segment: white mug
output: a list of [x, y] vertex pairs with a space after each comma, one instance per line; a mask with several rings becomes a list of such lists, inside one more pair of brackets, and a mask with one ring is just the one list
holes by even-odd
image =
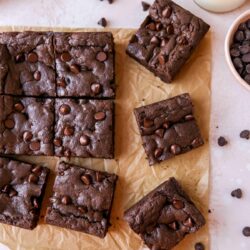
[[225, 12], [230, 11], [239, 7], [245, 2], [247, 1], [245, 0], [194, 0], [199, 6], [209, 11], [216, 12]]

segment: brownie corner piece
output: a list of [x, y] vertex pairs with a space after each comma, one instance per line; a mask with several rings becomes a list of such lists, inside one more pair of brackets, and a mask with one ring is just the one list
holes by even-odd
[[18, 161], [0, 157], [0, 222], [3, 223], [27, 229], [31, 229], [35, 228], [38, 222], [43, 197], [47, 179], [49, 174], [49, 169], [45, 167], [30, 164]]
[[57, 95], [63, 97], [80, 97], [111, 98], [115, 98], [115, 66], [114, 62], [115, 58], [114, 41], [113, 36], [111, 32], [78, 32], [76, 33], [55, 33], [56, 73], [57, 71]]
[[54, 99], [48, 99], [25, 97], [17, 97], [0, 95], [0, 154], [17, 155], [43, 155], [50, 156], [54, 154], [53, 145], [53, 134], [54, 114], [53, 110], [54, 106]]
[[117, 178], [118, 178], [115, 174], [111, 174], [106, 172], [97, 171], [86, 168], [68, 164], [64, 162], [59, 162], [57, 169], [57, 174], [53, 189], [53, 194], [50, 200], [50, 204], [47, 210], [45, 218], [46, 223], [53, 225], [70, 229], [86, 233], [103, 238], [104, 238], [108, 230], [110, 216]]
[[56, 115], [55, 136], [54, 143], [56, 156], [74, 156], [88, 158], [99, 158], [112, 159], [114, 156], [114, 130], [113, 117], [114, 109], [112, 100], [106, 100], [66, 99], [57, 99], [55, 105]]
[[200, 131], [193, 114], [193, 107], [190, 95], [186, 93], [181, 95], [165, 100], [135, 109], [134, 112], [139, 129], [145, 151], [150, 165], [152, 165], [171, 158], [177, 155], [187, 152], [204, 144]]
[[53, 36], [52, 32], [38, 32], [26, 31], [24, 32], [8, 32], [0, 33], [0, 84], [2, 89], [2, 93], [11, 95], [26, 96], [49, 96], [54, 97], [56, 94], [55, 71], [55, 60], [52, 40]]
[[173, 2], [168, 0], [157, 0], [150, 6], [149, 13], [145, 20], [130, 41], [126, 51], [128, 55], [129, 55], [152, 72], [162, 80], [167, 83], [171, 82], [191, 55], [193, 51], [198, 45], [209, 29], [209, 25], [202, 20]]
[[151, 249], [159, 249], [170, 250], [175, 246], [188, 234], [198, 231], [205, 223], [205, 219], [201, 213], [183, 190], [175, 178], [172, 177], [167, 181], [163, 183], [144, 197], [138, 202], [125, 212], [124, 217], [133, 231], [140, 236], [146, 245]]

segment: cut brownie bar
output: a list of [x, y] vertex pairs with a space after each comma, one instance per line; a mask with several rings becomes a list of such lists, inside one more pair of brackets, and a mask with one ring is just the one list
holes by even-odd
[[71, 99], [56, 99], [56, 116], [55, 137], [54, 141], [55, 149], [55, 154], [58, 156], [75, 156], [84, 157], [107, 158], [113, 158], [114, 153], [113, 138], [113, 101], [109, 100], [89, 100], [77, 99], [79, 100]]
[[203, 140], [201, 136], [193, 114], [193, 108], [190, 96], [189, 94], [183, 94], [178, 96], [146, 106], [135, 109], [134, 111], [141, 136], [142, 136], [143, 145], [149, 161], [150, 165], [166, 160], [176, 155], [187, 152], [204, 144]]
[[205, 220], [201, 213], [195, 206], [176, 180], [175, 178], [170, 178], [169, 180], [163, 183], [143, 198], [137, 203], [125, 212], [125, 219], [129, 224], [129, 225], [135, 233], [139, 234], [145, 243], [150, 249], [169, 250], [179, 243], [187, 234], [193, 233], [200, 229], [205, 224]]
[[147, 68], [164, 81], [170, 83], [181, 68], [191, 55], [192, 53], [208, 30], [209, 26], [202, 20], [173, 2], [168, 0], [156, 0], [149, 10], [149, 15], [136, 33], [132, 38], [128, 46], [127, 51], [129, 55]]
[[50, 224], [83, 232], [103, 238], [106, 234], [109, 226], [109, 220], [117, 177], [115, 174], [110, 174], [106, 172], [100, 172], [81, 167], [70, 165], [62, 161], [58, 166], [57, 175], [54, 186], [50, 205], [47, 210], [45, 221]]
[[58, 96], [74, 97], [78, 96], [85, 97], [103, 97], [110, 98], [114, 97], [114, 46], [112, 33], [104, 32], [92, 33], [86, 32], [84, 33], [55, 33], [54, 38], [56, 57], [57, 87], [57, 92]]
[[0, 96], [0, 153], [5, 154], [37, 155], [53, 155], [53, 135], [54, 113], [54, 106], [53, 108], [54, 101], [50, 99], [32, 98], [28, 98], [26, 97], [22, 98], [7, 96]]
[[0, 33], [0, 82], [2, 93], [6, 94], [28, 96], [56, 96], [55, 71], [55, 64], [53, 46], [52, 42], [53, 35], [52, 33], [34, 32], [29, 32], [27, 31], [19, 33], [15, 32]]
[[0, 158], [0, 222], [20, 227], [27, 229], [32, 229], [36, 227], [39, 218], [40, 210], [47, 178], [50, 170], [45, 167], [37, 166], [5, 158]]

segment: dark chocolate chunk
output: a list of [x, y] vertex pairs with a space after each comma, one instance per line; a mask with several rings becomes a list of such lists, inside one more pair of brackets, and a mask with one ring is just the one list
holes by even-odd
[[250, 227], [244, 227], [242, 232], [244, 236], [249, 237], [250, 237]]
[[150, 7], [150, 4], [146, 3], [148, 2], [143, 1], [141, 2], [143, 10], [143, 11], [147, 11]]
[[240, 133], [240, 137], [244, 139], [247, 139], [247, 141], [250, 137], [250, 131], [248, 130], [244, 130]]
[[238, 189], [232, 191], [231, 194], [232, 197], [235, 197], [239, 199], [242, 198], [242, 190], [238, 188]]
[[228, 141], [224, 138], [226, 137], [222, 137], [222, 136], [218, 138], [218, 145], [222, 147], [228, 144]]
[[106, 27], [107, 25], [107, 21], [104, 17], [102, 18], [98, 21], [98, 24], [102, 26], [102, 27]]

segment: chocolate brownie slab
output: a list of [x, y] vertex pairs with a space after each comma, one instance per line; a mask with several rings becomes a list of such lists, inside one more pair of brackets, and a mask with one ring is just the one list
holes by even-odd
[[114, 45], [112, 33], [106, 32], [101, 32], [95, 33], [86, 32], [82, 33], [54, 33], [54, 40], [56, 56], [57, 89], [57, 95], [67, 97], [100, 97], [111, 98], [115, 96], [114, 89]]
[[188, 234], [193, 233], [200, 229], [205, 223], [205, 219], [181, 187], [175, 178], [170, 178], [169, 180], [163, 183], [143, 198], [137, 203], [125, 212], [125, 219], [133, 231], [139, 235], [150, 249], [169, 250], [175, 246]]
[[56, 156], [74, 156], [83, 157], [106, 158], [113, 158], [114, 154], [113, 131], [113, 101], [107, 100], [63, 99], [56, 99], [55, 108], [56, 120], [54, 146], [55, 144], [55, 152]]
[[58, 164], [57, 173], [53, 189], [53, 195], [50, 200], [51, 200], [50, 206], [48, 207], [45, 219], [46, 223], [79, 231], [94, 235], [99, 237], [104, 238], [108, 230], [109, 224], [109, 220], [117, 177], [115, 174], [110, 174], [106, 172], [102, 172], [91, 170], [86, 168], [68, 164], [64, 162]]
[[23, 97], [23, 98], [8, 96], [4, 96], [0, 95], [0, 154], [34, 155], [53, 155], [53, 135], [54, 113], [54, 101], [50, 99], [33, 98]]
[[25, 163], [1, 157], [0, 160], [0, 222], [27, 229], [32, 229], [36, 227], [39, 217], [40, 210], [47, 177], [49, 173], [49, 169], [45, 167], [38, 166]]
[[127, 49], [127, 53], [133, 58], [151, 71], [165, 82], [170, 83], [190, 56], [210, 27], [202, 20], [173, 2], [168, 0], [156, 0], [149, 10], [149, 14], [139, 29], [132, 38]]
[[134, 111], [137, 122], [142, 139], [144, 148], [149, 161], [149, 166], [173, 157], [173, 156], [187, 152], [204, 144], [203, 140], [193, 114], [193, 107], [190, 95], [188, 94], [183, 94], [172, 98], [135, 109]]
[[24, 32], [14, 32], [0, 33], [0, 83], [1, 93], [14, 95], [31, 96], [56, 96], [55, 71], [55, 62], [53, 46], [53, 34], [49, 32], [32, 32], [26, 31]]

